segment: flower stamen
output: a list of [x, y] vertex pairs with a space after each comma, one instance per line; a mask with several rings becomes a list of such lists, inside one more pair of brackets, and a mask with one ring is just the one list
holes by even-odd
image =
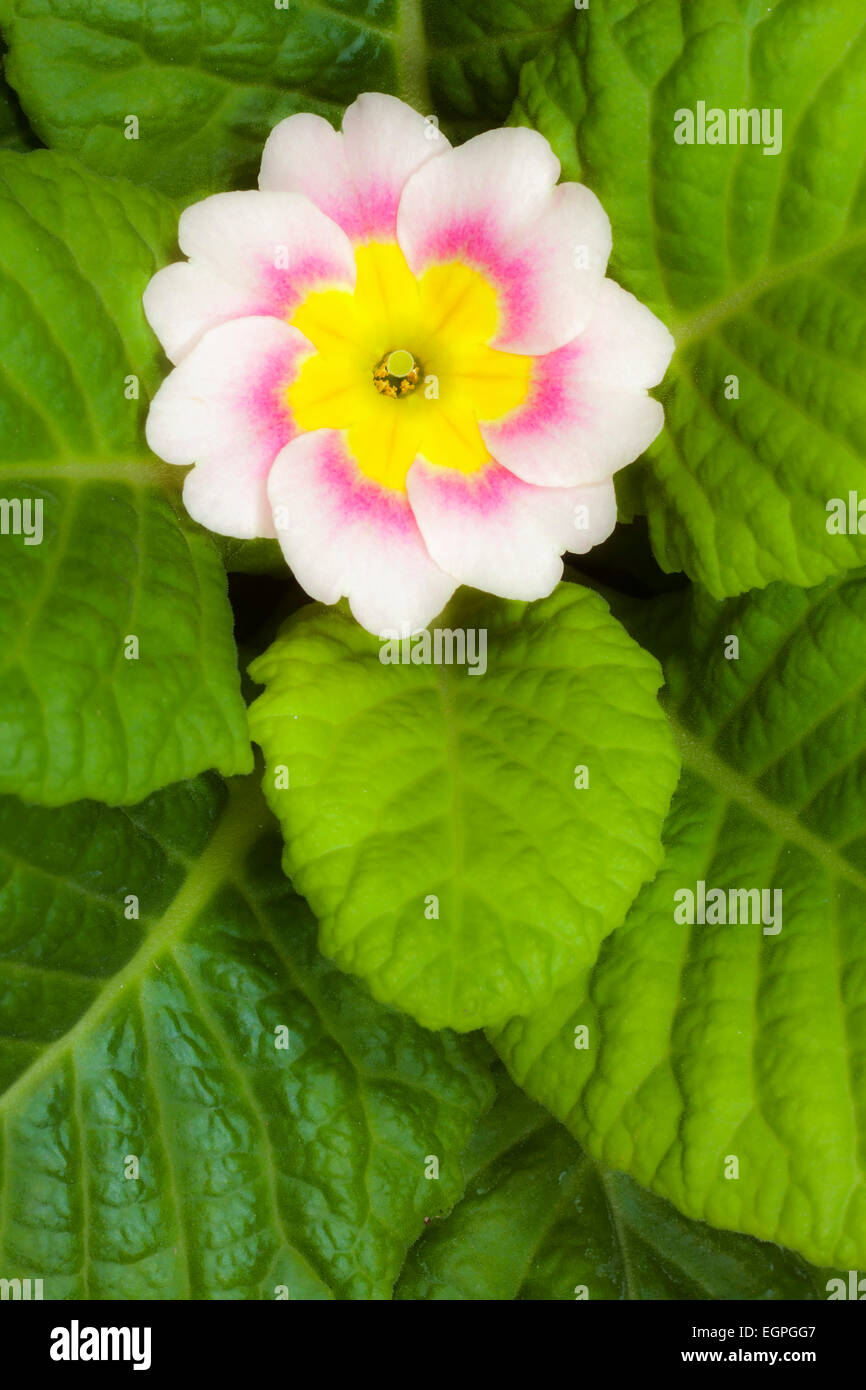
[[395, 398], [404, 397], [412, 393], [420, 382], [422, 374], [421, 367], [411, 352], [405, 349], [395, 349], [385, 353], [373, 370], [373, 381], [378, 393]]

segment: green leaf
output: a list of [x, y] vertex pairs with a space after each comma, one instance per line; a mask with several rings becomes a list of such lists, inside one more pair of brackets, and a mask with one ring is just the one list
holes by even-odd
[[[610, 274], [667, 320], [678, 345], [661, 393], [668, 423], [643, 461], [617, 475], [622, 515], [647, 514], [655, 553], [666, 570], [683, 569], [720, 598], [779, 579], [807, 586], [865, 562], [866, 541], [860, 534], [828, 534], [827, 502], [855, 491], [866, 498], [866, 189], [862, 169], [866, 100], [866, 31], [861, 0], [835, 0], [818, 6], [807, 0], [595, 0], [578, 18], [572, 38], [527, 66], [513, 119], [536, 126], [552, 140], [571, 177], [582, 177], [600, 197], [614, 224]], [[766, 156], [762, 144], [679, 144], [674, 141], [675, 112], [696, 109], [699, 101], [716, 110], [782, 111], [782, 152]]]
[[[97, 9], [87, 0], [0, 0], [0, 17], [11, 52], [7, 72], [35, 129], [47, 145], [72, 152], [101, 173], [120, 173], [172, 193], [198, 196], [233, 186], [255, 186], [262, 147], [269, 131], [283, 116], [309, 110], [339, 123], [343, 108], [364, 90], [391, 91], [447, 124], [455, 118], [463, 131], [502, 122], [514, 98], [521, 63], [563, 31], [575, 12], [569, 0], [421, 0], [293, 0], [278, 8], [273, 0], [236, 0], [232, 5], [190, 5], [171, 0], [131, 9], [125, 0], [106, 0]], [[129, 116], [138, 120], [137, 138], [127, 138]]]
[[89, 174], [64, 156], [0, 154], [0, 332], [9, 349], [0, 372], [0, 791], [55, 805], [91, 796], [112, 803], [137, 802], [157, 787], [215, 766], [226, 775], [252, 768], [224, 571], [211, 540], [184, 518], [175, 492], [182, 473], [155, 462], [142, 441], [147, 396], [163, 375], [163, 359], [141, 309], [142, 290], [175, 239], [173, 206], [159, 196]]
[[177, 212], [170, 200], [122, 181], [97, 177], [66, 157], [40, 150], [29, 155], [0, 153], [0, 331], [9, 348], [0, 377], [0, 464], [27, 462], [118, 465], [152, 463], [144, 481], [183, 478], [180, 470], [157, 465], [142, 441], [149, 394], [159, 385], [167, 369], [166, 360], [142, 313], [141, 296], [153, 272], [173, 257], [177, 231]]
[[213, 767], [246, 772], [252, 765], [223, 568], [209, 540], [184, 525], [165, 498], [147, 487], [56, 481], [52, 477], [3, 473], [5, 495], [42, 502], [45, 520], [42, 544], [28, 547], [25, 537], [0, 536], [0, 792], [13, 792], [52, 806], [90, 796], [112, 804], [134, 803], [155, 788]]
[[[268, 687], [251, 708], [251, 731], [266, 753], [266, 793], [286, 835], [285, 868], [320, 920], [320, 946], [343, 968], [365, 977], [375, 997], [404, 1008], [429, 1027], [473, 1028], [500, 1020], [541, 1000], [556, 981], [592, 961], [604, 936], [620, 924], [639, 886], [659, 865], [659, 830], [677, 776], [677, 760], [656, 696], [660, 677], [656, 663], [630, 640], [595, 593], [563, 584], [549, 598], [531, 605], [464, 595], [441, 618], [447, 629], [485, 633], [487, 670], [448, 664], [383, 664], [380, 645], [343, 611], [309, 606], [291, 618], [273, 646], [250, 667], [250, 676]], [[588, 767], [589, 787], [576, 789], [576, 767]]]
[[[0, 65], [0, 148], [24, 151], [35, 147], [38, 143], [22, 112], [15, 93], [5, 80]], [[5, 48], [0, 42], [0, 59], [5, 53]]]
[[289, 574], [286, 563], [277, 540], [266, 538], [243, 540], [214, 534], [213, 538], [227, 571], [233, 573], [259, 574], [264, 573], [275, 574], [287, 578]]
[[[665, 829], [666, 861], [580, 986], [561, 989], [545, 1011], [509, 1023], [495, 1041], [516, 1080], [561, 1118], [595, 1158], [627, 1172], [691, 1217], [781, 1243], [816, 1263], [857, 1269], [866, 1262], [866, 870], [866, 710], [862, 697], [866, 610], [866, 575], [840, 577], [811, 592], [775, 584], [756, 596], [718, 604], [699, 592], [642, 606], [639, 633], [659, 630], [668, 686], [665, 706], [682, 752], [684, 769]], [[682, 889], [698, 895], [700, 885], [723, 892], [727, 918], [732, 890], [778, 890], [752, 925], [684, 923]], [[589, 1047], [577, 1047], [584, 1026]]]
[[[431, 1211], [450, 1206], [463, 1188], [460, 1153], [492, 1089], [477, 1043], [429, 1033], [383, 1007], [317, 955], [311, 917], [279, 872], [279, 841], [253, 778], [226, 785], [211, 776], [161, 792], [128, 813], [87, 802], [55, 812], [0, 798], [0, 1266], [5, 1277], [43, 1278], [45, 1299], [220, 1299], [293, 1298], [387, 1299], [409, 1245]], [[439, 1181], [424, 1178], [430, 1155], [439, 1159]], [[130, 918], [131, 894], [138, 898], [140, 917]]]
[[504, 122], [516, 95], [521, 67], [531, 54], [543, 51], [570, 29], [574, 18], [574, 0], [422, 0], [423, 20], [427, 35], [425, 53], [433, 102], [432, 110], [441, 114], [444, 124], [460, 135], [470, 135]]
[[411, 1249], [395, 1290], [397, 1299], [426, 1300], [720, 1300], [825, 1299], [828, 1271], [820, 1272], [777, 1246], [689, 1221], [624, 1175], [596, 1165], [552, 1118], [500, 1075], [497, 1103], [483, 1118], [464, 1155], [467, 1194], [444, 1220], [432, 1219], [420, 1241]]

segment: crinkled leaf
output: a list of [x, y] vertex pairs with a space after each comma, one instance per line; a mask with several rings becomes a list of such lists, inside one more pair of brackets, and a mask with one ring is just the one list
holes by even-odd
[[466, 1194], [445, 1219], [433, 1218], [419, 1241], [410, 1252], [395, 1291], [395, 1298], [417, 1300], [715, 1300], [825, 1299], [828, 1270], [821, 1273], [780, 1247], [689, 1221], [620, 1172], [612, 1172], [593, 1162], [550, 1115], [499, 1075], [499, 1095], [493, 1108], [483, 1117], [465, 1153]]
[[[461, 1151], [490, 1091], [486, 1062], [473, 1042], [428, 1033], [380, 1005], [317, 954], [310, 915], [279, 872], [280, 841], [252, 777], [227, 785], [211, 776], [167, 789], [127, 813], [90, 802], [52, 811], [0, 798], [0, 1266], [5, 1277], [43, 1278], [45, 1298], [152, 1299], [221, 1298], [299, 1298], [387, 1298], [407, 1249], [432, 1211], [450, 1206], [462, 1190]], [[439, 1157], [439, 1180], [424, 1177], [432, 1155]]]
[[[854, 491], [866, 498], [866, 179], [863, 172], [863, 131], [866, 126], [866, 33], [862, 0], [809, 0], [596, 0], [578, 16], [573, 36], [526, 67], [513, 119], [534, 125], [552, 140], [571, 177], [583, 178], [599, 195], [614, 224], [612, 275], [669, 322], [678, 346], [662, 391], [667, 427], [642, 461], [617, 476], [623, 514], [647, 513], [655, 553], [665, 570], [683, 569], [719, 597], [779, 579], [808, 586], [866, 560], [864, 536], [828, 533], [826, 503]], [[679, 144], [674, 141], [675, 112], [696, 109], [699, 101], [714, 110], [782, 111], [782, 152], [767, 156], [762, 144]]]
[[[24, 116], [15, 93], [6, 81], [0, 63], [0, 148], [24, 151], [35, 147], [38, 143]], [[0, 59], [5, 55], [5, 48], [0, 42]]]
[[[444, 124], [463, 136], [504, 123], [516, 94], [521, 67], [530, 55], [551, 46], [559, 34], [569, 31], [574, 19], [574, 0], [420, 0], [426, 34], [425, 55], [433, 103], [431, 110], [440, 114]], [[409, 11], [412, 0], [400, 0]]]
[[[659, 668], [626, 634], [597, 595], [572, 584], [534, 605], [465, 596], [443, 614], [445, 628], [484, 630], [487, 643], [486, 674], [465, 665], [382, 664], [379, 644], [343, 611], [308, 606], [295, 616], [249, 674], [267, 687], [251, 709], [251, 731], [266, 753], [266, 793], [286, 835], [285, 867], [320, 919], [320, 945], [344, 968], [365, 977], [376, 997], [403, 1007], [428, 1026], [468, 1030], [532, 1006], [562, 977], [592, 961], [604, 936], [621, 922], [639, 886], [659, 864], [659, 830], [677, 775], [677, 758], [656, 698]], [[576, 767], [588, 768], [589, 786], [577, 790]]]
[[0, 331], [6, 348], [0, 380], [0, 460], [2, 464], [29, 462], [118, 465], [148, 461], [155, 467], [143, 480], [182, 477], [180, 470], [159, 468], [142, 441], [149, 395], [164, 377], [168, 365], [145, 319], [140, 298], [153, 273], [176, 255], [177, 211], [167, 199], [119, 180], [99, 178], [67, 157], [38, 150], [28, 155], [0, 153]]
[[185, 520], [174, 495], [181, 473], [158, 464], [142, 443], [147, 397], [164, 372], [158, 344], [144, 321], [140, 297], [149, 277], [168, 256], [177, 221], [171, 205], [160, 196], [90, 174], [66, 158], [40, 152], [0, 155], [0, 330], [6, 347], [0, 381], [0, 790], [53, 805], [91, 796], [113, 803], [137, 802], [155, 788], [214, 766], [228, 774], [252, 767], [223, 568], [210, 540]]
[[[514, 1077], [562, 1119], [596, 1159], [627, 1172], [694, 1218], [782, 1243], [817, 1263], [857, 1269], [866, 1262], [866, 795], [866, 709], [862, 696], [866, 622], [866, 576], [855, 573], [808, 592], [775, 584], [756, 596], [718, 604], [699, 593], [644, 605], [641, 636], [658, 626], [668, 685], [666, 708], [682, 752], [684, 769], [665, 829], [667, 856], [658, 877], [638, 896], [625, 924], [606, 944], [582, 987], [562, 989], [544, 1012], [511, 1021], [495, 1040]], [[698, 898], [699, 885], [723, 891], [727, 921], [731, 889], [781, 891], [781, 918], [774, 899], [750, 907], [751, 924], [679, 924], [688, 902], [673, 895], [688, 889]], [[581, 1025], [588, 1029], [588, 1049], [574, 1046]]]
[[15, 792], [30, 800], [54, 806], [88, 796], [116, 805], [137, 802], [154, 788], [213, 767], [246, 770], [252, 765], [223, 568], [209, 540], [185, 526], [166, 498], [153, 490], [117, 483], [67, 482], [62, 467], [54, 475], [4, 474], [6, 495], [43, 501], [44, 533], [41, 545], [28, 547], [25, 537], [0, 536], [0, 792]]
[[[8, 74], [36, 131], [48, 145], [72, 152], [100, 173], [121, 173], [169, 192], [195, 196], [233, 186], [255, 186], [262, 145], [272, 125], [292, 112], [313, 111], [338, 123], [344, 107], [364, 90], [394, 92], [447, 124], [455, 119], [464, 131], [502, 122], [514, 98], [521, 63], [564, 29], [574, 13], [572, 0], [427, 0], [293, 0], [278, 7], [273, 0], [236, 0], [231, 4], [187, 5], [166, 1], [130, 8], [125, 0], [108, 0], [96, 7], [87, 0], [0, 0], [0, 17], [10, 49]], [[138, 131], [126, 121], [132, 115], [138, 120]]]

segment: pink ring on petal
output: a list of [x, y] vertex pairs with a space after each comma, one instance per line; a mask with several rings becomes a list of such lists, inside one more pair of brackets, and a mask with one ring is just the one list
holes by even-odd
[[297, 432], [288, 407], [287, 389], [311, 347], [298, 331], [277, 319], [264, 317], [234, 320], [209, 331], [165, 380], [152, 401], [145, 432], [151, 449], [168, 463], [197, 466], [185, 481], [184, 500], [191, 515], [210, 530], [243, 538], [275, 535], [266, 493], [266, 477], [278, 453]]
[[562, 576], [562, 556], [566, 551], [581, 552], [609, 536], [616, 522], [616, 505], [613, 484], [609, 480], [595, 487], [565, 489], [533, 486], [522, 481], [494, 461], [477, 473], [464, 474], [418, 459], [411, 468], [407, 480], [409, 497], [423, 540], [436, 563], [459, 582], [508, 598], [531, 600], [548, 594]]
[[345, 111], [340, 134], [322, 117], [303, 113], [288, 117], [273, 129], [264, 148], [259, 181], [260, 189], [302, 192], [345, 231], [354, 242], [395, 240], [397, 209], [407, 179], [426, 163], [452, 147], [437, 125], [394, 97], [369, 92], [358, 97]]
[[353, 613], [362, 626], [375, 633], [406, 628], [407, 633], [420, 630], [437, 616], [456, 587], [455, 580], [436, 565], [424, 544], [406, 494], [385, 488], [360, 474], [340, 431], [316, 430], [300, 436], [281, 452], [269, 476], [268, 489], [278, 537], [287, 561], [301, 585], [313, 597], [330, 604], [346, 595]]
[[555, 185], [560, 167], [546, 140], [535, 132], [523, 129], [505, 129], [483, 133], [423, 168], [410, 179], [401, 198], [397, 221], [398, 241], [413, 272], [420, 276], [432, 265], [458, 261], [467, 263], [489, 278], [500, 294], [500, 322], [492, 346], [517, 353], [533, 354], [550, 352], [571, 340], [587, 324], [599, 292], [611, 246], [610, 223], [595, 195], [581, 184]]
[[334, 288], [350, 290], [355, 285], [356, 269], [353, 248], [346, 235], [308, 200], [296, 194], [244, 192], [220, 193], [191, 206], [180, 216], [179, 237], [181, 248], [191, 259], [163, 268], [150, 282], [144, 296], [145, 313], [172, 361], [179, 361], [208, 329], [230, 319], [266, 315], [287, 320], [309, 292]]

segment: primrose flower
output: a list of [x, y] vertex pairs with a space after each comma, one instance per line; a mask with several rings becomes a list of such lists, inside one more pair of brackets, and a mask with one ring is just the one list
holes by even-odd
[[188, 259], [160, 270], [145, 290], [145, 311], [175, 367], [152, 401], [147, 427], [149, 446], [170, 464], [196, 465], [184, 481], [184, 500], [190, 515], [215, 532], [242, 538], [277, 536], [289, 566], [307, 593], [329, 604], [346, 595], [357, 621], [373, 632], [427, 626], [460, 583], [520, 600], [545, 596], [561, 577], [563, 552], [584, 552], [610, 534], [616, 515], [612, 475], [644, 450], [662, 427], [663, 411], [646, 390], [662, 379], [674, 345], [666, 329], [645, 307], [604, 275], [611, 244], [610, 224], [597, 198], [581, 184], [556, 184], [561, 168], [544, 137], [528, 129], [494, 129], [454, 149], [432, 121], [389, 95], [365, 94], [347, 109], [340, 134], [318, 115], [293, 115], [274, 128], [264, 148], [258, 190], [216, 194], [188, 208], [180, 218], [179, 243]]

